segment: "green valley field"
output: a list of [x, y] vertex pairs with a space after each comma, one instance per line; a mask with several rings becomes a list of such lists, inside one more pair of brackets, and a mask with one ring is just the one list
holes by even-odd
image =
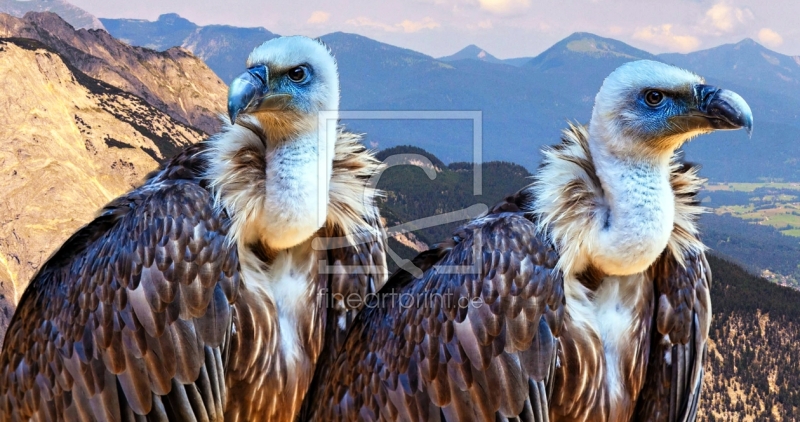
[[762, 183], [739, 183], [709, 184], [701, 195], [704, 203], [713, 212], [700, 218], [704, 228], [705, 242], [716, 252], [736, 260], [752, 271], [778, 284], [800, 288], [800, 183], [787, 183], [766, 182]]
[[750, 222], [773, 227], [786, 235], [800, 237], [800, 183], [730, 183], [728, 184], [709, 184], [706, 189], [710, 192], [730, 192], [743, 198], [747, 197], [747, 204], [721, 205], [714, 208], [716, 214], [730, 214], [736, 217], [744, 219]]

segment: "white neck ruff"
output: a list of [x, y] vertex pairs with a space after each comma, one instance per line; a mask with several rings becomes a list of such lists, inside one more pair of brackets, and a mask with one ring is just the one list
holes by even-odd
[[698, 238], [697, 218], [704, 210], [696, 201], [695, 196], [705, 181], [698, 177], [696, 168], [680, 164], [675, 155], [662, 163], [641, 163], [618, 158], [599, 147], [591, 145], [586, 127], [571, 125], [563, 134], [562, 143], [544, 150], [544, 159], [533, 184], [528, 187], [534, 199], [528, 208], [537, 215], [539, 229], [548, 235], [560, 252], [559, 267], [566, 274], [577, 274], [592, 266], [609, 275], [627, 275], [645, 271], [666, 248], [681, 264], [685, 253], [701, 251], [706, 248]]

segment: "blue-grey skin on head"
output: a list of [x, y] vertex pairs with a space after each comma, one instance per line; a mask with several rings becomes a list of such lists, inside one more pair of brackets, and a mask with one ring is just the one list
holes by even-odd
[[[669, 153], [694, 136], [718, 130], [730, 130], [744, 128], [750, 135], [753, 125], [753, 117], [749, 105], [735, 92], [707, 85], [702, 78], [688, 71], [659, 62], [645, 60], [626, 63], [609, 75], [597, 96], [592, 120], [595, 130], [601, 131], [594, 137], [608, 140], [612, 150], [634, 150]], [[637, 145], [613, 144], [622, 139], [635, 140]]]
[[319, 42], [305, 37], [296, 36], [277, 38], [266, 42], [255, 49], [248, 59], [248, 70], [233, 80], [229, 88], [228, 105], [228, 112], [232, 125], [241, 113], [257, 113], [263, 111], [275, 111], [290, 110], [310, 115], [320, 111], [338, 110], [338, 78], [335, 61], [326, 47]]
[[703, 84], [694, 84], [687, 90], [663, 90], [648, 87], [641, 90], [635, 106], [638, 110], [637, 119], [632, 120], [629, 129], [635, 131], [637, 135], [644, 139], [655, 137], [663, 138], [671, 132], [679, 133], [704, 132], [715, 130], [732, 130], [744, 128], [749, 135], [752, 131], [753, 119], [751, 110], [742, 97], [735, 92]]

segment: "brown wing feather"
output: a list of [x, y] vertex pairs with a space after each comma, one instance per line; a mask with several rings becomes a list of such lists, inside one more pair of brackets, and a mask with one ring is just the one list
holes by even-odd
[[[322, 285], [327, 286], [323, 298], [326, 315], [325, 337], [322, 350], [312, 382], [304, 401], [302, 413], [309, 412], [308, 406], [315, 401], [313, 396], [319, 391], [318, 386], [329, 374], [329, 370], [338, 357], [338, 352], [341, 348], [352, 325], [365, 303], [362, 299], [375, 294], [386, 284], [388, 273], [386, 258], [386, 236], [384, 227], [380, 220], [368, 219], [372, 227], [371, 233], [363, 233], [353, 237], [358, 242], [355, 246], [348, 244], [326, 250], [325, 259], [320, 268], [327, 268], [320, 272], [320, 277], [328, 278]], [[343, 234], [334, 231], [326, 236], [341, 239]]]
[[711, 314], [710, 286], [711, 274], [704, 252], [684, 254], [685, 266], [680, 266], [671, 254], [665, 254], [653, 267], [657, 311], [654, 316], [651, 340], [651, 351], [644, 388], [639, 398], [635, 415], [637, 420], [660, 421], [692, 421], [696, 420], [699, 398], [701, 393]]
[[[329, 326], [332, 331], [327, 334], [328, 338], [325, 343], [335, 346], [330, 350], [338, 350], [353, 321], [364, 305], [363, 301], [349, 299], [359, 299], [378, 292], [386, 283], [388, 276], [388, 270], [386, 260], [386, 237], [385, 230], [380, 220], [376, 219], [368, 219], [372, 230], [353, 236], [357, 244], [329, 249], [327, 256], [327, 270], [322, 275], [328, 277], [328, 294]], [[342, 239], [343, 234], [337, 237]]]
[[222, 420], [226, 393], [222, 358], [231, 325], [231, 310], [239, 292], [238, 263], [235, 249], [227, 246], [225, 236], [228, 229], [228, 219], [214, 207], [208, 191], [193, 178], [203, 145], [191, 147], [141, 187], [110, 204], [97, 219], [76, 233], [44, 266], [25, 291], [7, 333], [0, 361], [0, 420], [121, 420], [144, 414], [154, 420]]
[[[563, 305], [563, 280], [554, 270], [557, 257], [551, 246], [535, 236], [534, 224], [520, 214], [503, 213], [479, 219], [458, 231], [448, 243], [416, 257], [415, 264], [424, 270], [424, 276], [418, 280], [405, 271], [395, 273], [384, 288], [357, 317], [336, 361], [319, 381], [313, 403], [308, 403], [305, 418], [316, 420], [468, 420], [509, 419], [521, 416], [533, 420], [547, 420], [546, 384], [553, 370], [557, 341], [548, 320], [560, 325], [560, 317], [553, 317]], [[467, 266], [467, 271], [444, 271], [453, 266]]]

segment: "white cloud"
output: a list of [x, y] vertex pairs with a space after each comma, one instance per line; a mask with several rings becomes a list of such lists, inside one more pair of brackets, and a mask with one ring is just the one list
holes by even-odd
[[616, 36], [623, 34], [626, 30], [621, 26], [617, 25], [613, 25], [608, 28], [609, 35], [610, 34]]
[[767, 46], [774, 48], [780, 46], [783, 42], [783, 37], [775, 31], [769, 28], [762, 28], [758, 34], [758, 40]]
[[700, 40], [694, 36], [688, 35], [679, 35], [672, 32], [673, 25], [669, 24], [665, 24], [658, 26], [652, 26], [637, 28], [632, 38], [644, 41], [657, 46], [665, 48], [672, 51], [687, 52], [697, 49], [700, 44]]
[[482, 20], [476, 23], [465, 23], [462, 27], [470, 31], [483, 31], [485, 32], [494, 28], [492, 21], [488, 19]]
[[397, 32], [398, 29], [390, 25], [380, 22], [379, 22], [367, 17], [361, 16], [356, 18], [347, 20], [346, 24], [358, 27], [363, 27], [377, 29], [381, 29], [388, 32]]
[[503, 15], [520, 12], [530, 7], [532, 1], [528, 0], [478, 0], [481, 8], [492, 13]]
[[738, 8], [730, 6], [727, 2], [720, 2], [711, 7], [706, 13], [706, 18], [703, 22], [711, 25], [717, 30], [723, 32], [730, 32], [738, 26], [747, 22], [753, 19], [753, 14], [751, 10], [747, 8]]
[[423, 29], [432, 29], [437, 28], [441, 26], [440, 24], [429, 17], [426, 17], [420, 21], [415, 21], [405, 20], [395, 26], [403, 28], [404, 32], [410, 33], [413, 32], [417, 32]]
[[347, 20], [345, 23], [352, 26], [363, 27], [378, 29], [388, 32], [401, 32], [410, 33], [417, 32], [424, 29], [432, 29], [440, 27], [440, 23], [429, 17], [427, 17], [419, 21], [404, 20], [401, 22], [393, 25], [374, 20], [370, 18], [361, 16], [356, 18]]
[[307, 23], [314, 24], [319, 24], [327, 22], [330, 18], [330, 13], [323, 11], [318, 10], [313, 12], [307, 21]]

